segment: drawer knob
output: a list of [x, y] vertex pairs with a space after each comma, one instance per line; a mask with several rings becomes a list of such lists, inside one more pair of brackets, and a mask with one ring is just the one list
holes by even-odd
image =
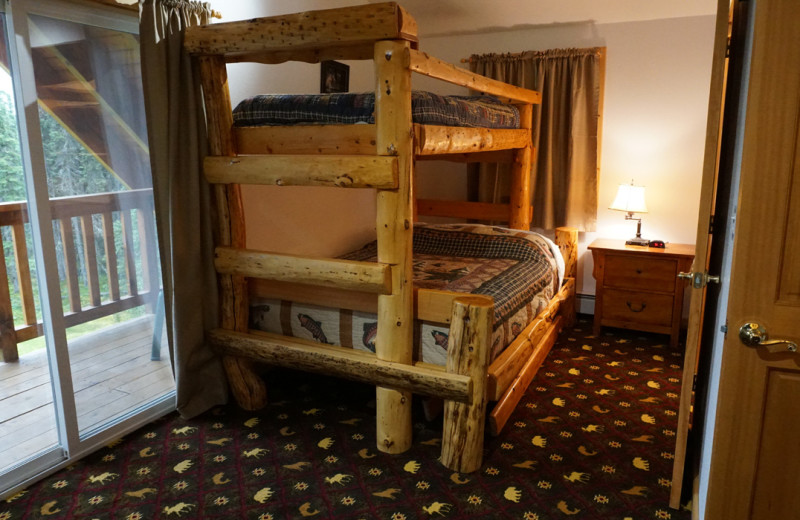
[[644, 302], [639, 303], [637, 307], [634, 307], [634, 306], [631, 301], [626, 301], [626, 304], [629, 309], [633, 312], [638, 313], [643, 311], [646, 307], [646, 303]]

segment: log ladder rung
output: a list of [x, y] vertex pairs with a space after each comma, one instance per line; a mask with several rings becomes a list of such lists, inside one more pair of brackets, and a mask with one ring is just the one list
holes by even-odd
[[378, 294], [392, 294], [392, 266], [388, 264], [324, 258], [315, 258], [227, 247], [218, 247], [215, 251], [215, 267], [219, 273], [224, 274], [301, 283]]
[[265, 155], [251, 156], [241, 155], [236, 157], [220, 156], [208, 156], [204, 162], [204, 171], [207, 181], [213, 184], [254, 184], [288, 186], [321, 186], [330, 187], [396, 189], [398, 185], [398, 159], [392, 156], [358, 155]]
[[473, 382], [469, 376], [447, 372], [443, 367], [418, 362], [411, 365], [380, 360], [372, 353], [274, 334], [255, 331], [246, 333], [218, 329], [208, 332], [209, 342], [222, 354], [243, 357], [272, 365], [336, 376], [365, 383], [382, 385], [409, 391], [416, 394], [429, 395], [466, 403], [471, 399]]

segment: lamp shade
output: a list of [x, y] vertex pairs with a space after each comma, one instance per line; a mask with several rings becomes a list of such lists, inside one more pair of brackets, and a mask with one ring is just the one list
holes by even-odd
[[632, 185], [619, 185], [617, 194], [609, 209], [623, 211], [633, 213], [646, 213], [647, 209], [645, 201], [645, 188], [642, 186], [636, 186]]

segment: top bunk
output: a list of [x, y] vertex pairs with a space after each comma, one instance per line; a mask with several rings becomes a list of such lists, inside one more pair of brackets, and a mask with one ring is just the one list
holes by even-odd
[[[458, 203], [417, 199], [416, 215], [508, 222], [509, 228], [528, 229], [531, 217], [529, 176], [532, 151], [531, 133], [533, 105], [541, 102], [541, 93], [481, 76], [419, 51], [416, 21], [394, 1], [268, 17], [187, 28], [183, 46], [199, 62], [207, 111], [217, 120], [220, 136], [204, 163], [205, 179], [214, 184], [267, 184], [287, 186], [321, 186], [394, 190], [413, 172], [413, 165], [406, 167], [404, 157], [471, 162], [502, 162], [512, 164], [512, 192], [510, 204]], [[235, 122], [228, 91], [226, 64], [241, 62], [276, 64], [292, 61], [315, 63], [327, 60], [373, 60], [375, 77], [372, 97], [374, 121], [363, 124], [331, 124], [327, 122], [259, 125]], [[411, 90], [412, 72], [466, 88], [485, 98], [474, 111], [484, 111], [488, 100], [513, 109], [519, 122], [514, 128], [483, 126], [449, 122], [419, 122], [412, 119], [414, 101], [419, 95]], [[319, 95], [297, 96], [319, 104]], [[444, 103], [456, 104], [451, 98]]]
[[[376, 60], [375, 43], [384, 40], [408, 41], [407, 67], [411, 71], [496, 97], [502, 102], [520, 107], [541, 103], [541, 93], [511, 85], [475, 74], [418, 51], [417, 23], [405, 10], [394, 2], [389, 2], [307, 12], [188, 28], [183, 46], [194, 56], [214, 57], [227, 63], [250, 62], [276, 64], [292, 61], [315, 63], [327, 60]], [[490, 125], [450, 123], [444, 124], [415, 123], [415, 155], [420, 156], [514, 149], [525, 147], [527, 131], [525, 120], [530, 118], [523, 109], [519, 117], [521, 124], [515, 128], [497, 127]], [[254, 136], [240, 139], [245, 147], [240, 153], [267, 153], [262, 149], [250, 149], [248, 144], [253, 138], [260, 141], [275, 134], [268, 129], [255, 132]], [[259, 124], [237, 124], [235, 132], [240, 136]], [[363, 134], [369, 135], [373, 129], [351, 130], [345, 132]], [[305, 153], [301, 151], [280, 149], [270, 153]], [[315, 145], [318, 153], [325, 153], [326, 146]], [[462, 102], [446, 96], [449, 105]], [[475, 129], [455, 131], [451, 129], [466, 127]], [[474, 110], [486, 111], [485, 105]], [[481, 126], [487, 126], [489, 131], [482, 131]], [[310, 128], [309, 132], [314, 133], [319, 129]], [[294, 134], [304, 132], [295, 128]], [[319, 107], [319, 98], [313, 101]], [[362, 153], [375, 153], [368, 149]], [[306, 125], [294, 124], [298, 128]]]

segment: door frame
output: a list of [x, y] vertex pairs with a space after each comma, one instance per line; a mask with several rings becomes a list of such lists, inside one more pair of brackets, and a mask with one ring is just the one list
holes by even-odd
[[13, 4], [0, 3], [0, 8], [5, 12], [8, 38], [8, 51], [11, 68], [23, 166], [40, 296], [44, 334], [49, 363], [59, 443], [51, 449], [11, 469], [2, 476], [8, 487], [0, 488], [0, 496], [7, 496], [93, 452], [99, 447], [175, 410], [176, 398], [174, 391], [151, 402], [146, 408], [132, 410], [101, 428], [80, 435], [71, 372], [61, 295], [46, 175], [35, 175], [34, 171], [45, 172], [45, 166], [33, 65], [30, 56], [29, 14], [136, 34], [138, 34], [138, 18], [136, 14], [101, 5], [92, 6], [60, 0], [14, 0]]

